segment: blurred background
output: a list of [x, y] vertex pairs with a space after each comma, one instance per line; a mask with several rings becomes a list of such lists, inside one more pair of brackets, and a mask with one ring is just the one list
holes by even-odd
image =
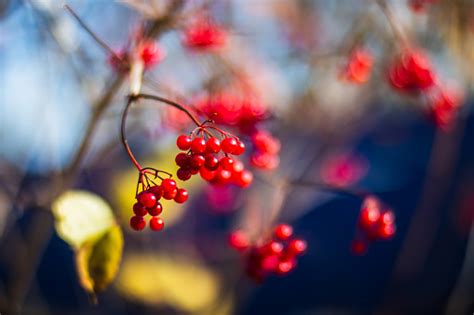
[[[168, 0], [81, 1], [25, 0], [0, 0], [0, 314], [472, 314], [474, 310], [474, 149], [474, 118], [471, 112], [474, 57], [474, 1], [466, 0], [312, 0]], [[89, 28], [116, 53], [132, 49], [141, 36], [158, 44], [163, 59], [141, 73], [141, 91], [185, 103], [203, 121], [210, 115], [205, 106], [216, 96], [212, 111], [236, 115], [246, 108], [251, 114], [250, 122], [215, 118], [223, 129], [231, 131], [245, 141], [248, 153], [241, 159], [255, 176], [249, 188], [210, 185], [197, 177], [177, 184], [189, 190], [190, 200], [184, 204], [164, 203], [165, 230], [135, 232], [129, 226], [138, 175], [120, 143], [120, 117], [136, 77], [114, 66], [110, 52], [98, 43], [63, 6], [69, 4]], [[178, 110], [144, 99], [130, 111], [127, 126], [130, 145], [142, 164], [175, 173], [176, 136], [191, 131], [193, 126]], [[246, 256], [228, 247], [228, 233], [238, 229], [261, 241], [277, 223], [291, 223], [295, 235], [307, 241], [307, 252], [299, 258], [297, 267], [285, 276], [271, 275], [257, 284], [245, 274]], [[389, 240], [367, 241], [363, 256], [350, 246], [359, 236], [358, 220], [363, 199], [360, 194], [375, 196], [396, 215], [396, 232]], [[415, 65], [434, 72], [435, 92], [411, 87], [407, 93], [391, 76], [398, 59], [406, 69], [412, 66], [404, 57], [407, 51], [422, 52], [427, 57]], [[256, 130], [266, 132], [282, 144], [273, 163], [259, 163], [254, 138]], [[224, 34], [210, 47], [190, 44], [190, 32], [204, 20]], [[97, 241], [104, 235], [112, 235], [107, 243]], [[438, 95], [444, 96], [440, 115]], [[92, 290], [102, 280], [105, 288]], [[286, 180], [294, 185], [279, 185]]]

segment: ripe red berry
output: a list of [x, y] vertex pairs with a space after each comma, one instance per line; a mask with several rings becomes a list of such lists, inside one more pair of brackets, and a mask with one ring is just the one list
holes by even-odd
[[290, 260], [280, 261], [276, 269], [277, 274], [282, 275], [284, 275], [288, 273], [293, 270], [296, 266], [296, 260], [292, 259], [288, 259]]
[[181, 167], [185, 167], [188, 166], [189, 162], [189, 157], [186, 153], [180, 152], [182, 153], [177, 154], [175, 158], [175, 161], [177, 165]]
[[163, 194], [163, 198], [167, 200], [171, 200], [175, 198], [177, 194], [178, 190], [177, 188], [173, 188], [175, 189], [165, 191], [164, 196]]
[[148, 193], [149, 192], [153, 194], [154, 194], [157, 200], [161, 199], [163, 195], [163, 189], [159, 186], [152, 186], [152, 187], [148, 189]]
[[143, 230], [145, 228], [146, 224], [146, 222], [142, 216], [132, 216], [130, 220], [130, 224], [131, 228], [137, 231]]
[[176, 181], [172, 180], [174, 179], [167, 178], [162, 181], [161, 186], [164, 191], [164, 193], [169, 192], [176, 188]]
[[219, 152], [221, 148], [221, 144], [219, 140], [218, 139], [214, 137], [211, 137], [207, 140], [206, 145], [206, 151], [212, 153], [217, 153]]
[[281, 240], [285, 240], [289, 239], [292, 235], [293, 233], [293, 229], [290, 225], [284, 224], [279, 224], [275, 229], [274, 233], [277, 238]]
[[203, 179], [207, 181], [211, 181], [215, 176], [217, 172], [218, 171], [212, 171], [207, 168], [201, 168], [199, 171], [200, 175]]
[[152, 216], [157, 216], [161, 214], [163, 209], [161, 203], [159, 202], [157, 202], [155, 206], [147, 209], [149, 214]]
[[396, 226], [393, 224], [382, 224], [379, 228], [378, 232], [378, 236], [383, 239], [389, 239], [394, 236], [394, 235], [396, 231]]
[[242, 251], [248, 248], [250, 244], [250, 241], [247, 235], [243, 231], [239, 230], [238, 230], [231, 233], [228, 238], [228, 242], [231, 247], [239, 251]]
[[268, 249], [269, 253], [278, 255], [282, 253], [284, 248], [282, 243], [275, 241], [271, 241], [268, 245]]
[[252, 183], [253, 179], [253, 175], [251, 171], [247, 170], [243, 170], [240, 174], [239, 172], [236, 181], [234, 183], [240, 187], [244, 188], [248, 186]]
[[288, 245], [288, 251], [291, 253], [298, 255], [300, 255], [306, 251], [307, 245], [305, 241], [300, 239], [293, 239]]
[[179, 135], [177, 139], [177, 147], [181, 150], [186, 150], [190, 149], [192, 141], [190, 137], [186, 135]]
[[213, 171], [217, 169], [219, 165], [219, 160], [215, 156], [211, 154], [207, 154], [205, 157], [205, 162], [204, 166], [210, 171]]
[[240, 155], [244, 153], [245, 151], [245, 144], [241, 141], [237, 141], [237, 145], [235, 149], [233, 154], [238, 155]]
[[389, 210], [386, 210], [382, 215], [381, 220], [382, 224], [389, 225], [394, 223], [395, 221], [395, 217], [393, 212]]
[[197, 137], [192, 140], [191, 147], [192, 152], [197, 154], [204, 153], [204, 152], [206, 148], [206, 143], [204, 139], [200, 137]]
[[174, 197], [174, 201], [181, 204], [182, 203], [186, 202], [188, 198], [188, 194], [187, 190], [183, 189], [178, 189], [177, 192], [176, 196]]
[[164, 227], [164, 222], [161, 218], [157, 217], [152, 217], [149, 222], [151, 230], [155, 231], [159, 231], [163, 229]]
[[278, 266], [279, 262], [278, 256], [276, 255], [266, 255], [268, 256], [263, 256], [263, 259], [261, 260], [260, 267], [264, 272], [269, 273], [274, 272]]
[[205, 160], [204, 156], [203, 156], [199, 154], [192, 156], [192, 158], [190, 160], [190, 166], [194, 169], [199, 169], [204, 165], [205, 161]]
[[157, 199], [154, 194], [144, 191], [137, 195], [138, 202], [142, 205], [147, 208], [153, 207], [156, 203]]
[[244, 171], [244, 165], [241, 161], [235, 160], [234, 161], [231, 166], [229, 170], [235, 174], [233, 175], [237, 175]]
[[359, 224], [364, 228], [370, 228], [375, 224], [376, 224], [380, 217], [380, 211], [378, 207], [366, 207], [361, 210], [359, 220]]
[[230, 157], [226, 157], [226, 156], [220, 159], [219, 163], [223, 168], [227, 170], [231, 170], [234, 163], [234, 159]]
[[238, 148], [238, 144], [236, 139], [232, 137], [227, 137], [222, 141], [221, 146], [222, 150], [226, 153], [233, 154]]
[[213, 182], [220, 185], [227, 184], [232, 175], [233, 174], [229, 171], [224, 169], [219, 169], [221, 170], [217, 170], [214, 179], [213, 177]]
[[189, 180], [190, 179], [192, 175], [189, 169], [181, 168], [179, 168], [177, 172], [177, 176], [180, 180], [185, 181]]
[[144, 216], [148, 213], [146, 208], [141, 204], [138, 202], [136, 202], [133, 206], [133, 212], [138, 216]]

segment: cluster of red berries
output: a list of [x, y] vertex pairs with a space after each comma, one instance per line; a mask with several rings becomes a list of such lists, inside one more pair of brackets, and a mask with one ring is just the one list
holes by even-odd
[[221, 28], [212, 22], [205, 19], [201, 19], [190, 26], [185, 30], [183, 40], [183, 44], [188, 47], [196, 49], [208, 49], [219, 48], [223, 46], [226, 42], [227, 38], [227, 33]]
[[429, 113], [434, 123], [441, 128], [448, 129], [453, 121], [462, 103], [462, 98], [459, 92], [452, 89], [448, 89], [440, 86], [437, 82], [435, 73], [427, 56], [419, 50], [411, 50], [402, 54], [400, 58], [393, 64], [390, 70], [389, 75], [390, 82], [393, 87], [400, 91], [412, 93], [417, 92], [421, 92], [427, 96], [429, 107]]
[[394, 88], [400, 91], [410, 93], [414, 93], [427, 90], [435, 85], [435, 74], [429, 59], [421, 50], [408, 50], [404, 52], [394, 61], [389, 70], [389, 81]]
[[463, 97], [460, 92], [454, 89], [440, 89], [432, 93], [430, 103], [431, 107], [431, 117], [434, 122], [438, 127], [442, 128], [447, 129], [451, 126], [454, 119], [455, 119], [456, 115], [462, 104]]
[[412, 11], [416, 13], [423, 13], [429, 5], [435, 4], [434, 3], [438, 0], [408, 0], [408, 4]]
[[162, 61], [165, 55], [164, 51], [155, 41], [149, 40], [145, 40], [138, 43], [133, 51], [129, 51], [128, 49], [123, 49], [109, 56], [108, 62], [115, 71], [120, 72], [128, 71], [130, 69], [130, 65], [134, 58], [134, 54], [143, 62], [145, 69], [149, 69], [161, 61]]
[[240, 187], [247, 187], [253, 181], [253, 176], [251, 172], [245, 169], [243, 163], [228, 155], [240, 155], [244, 153], [245, 149], [245, 145], [236, 137], [226, 133], [221, 141], [212, 135], [205, 129], [200, 129], [200, 131], [206, 131], [205, 135], [209, 135], [206, 139], [191, 132], [191, 136], [185, 135], [178, 136], [177, 141], [177, 146], [180, 150], [188, 152], [181, 152], [176, 155], [175, 161], [179, 168], [177, 172], [177, 177], [181, 180], [185, 181], [191, 178], [191, 176], [199, 173], [202, 178], [211, 183], [219, 185], [234, 184]]
[[364, 201], [359, 214], [357, 236], [352, 245], [352, 250], [354, 254], [360, 255], [364, 254], [367, 250], [369, 242], [373, 241], [390, 239], [394, 236], [396, 231], [395, 218], [393, 211], [386, 209], [382, 209], [382, 206], [378, 199], [374, 197], [367, 197]]
[[137, 231], [143, 230], [146, 225], [145, 216], [149, 214], [151, 218], [149, 222], [150, 229], [154, 231], [161, 231], [164, 227], [164, 221], [159, 216], [163, 210], [162, 204], [158, 201], [162, 198], [166, 200], [173, 200], [177, 203], [184, 203], [188, 198], [188, 194], [187, 190], [177, 187], [176, 183], [173, 179], [167, 178], [162, 180], [161, 185], [154, 185], [148, 187], [136, 195], [137, 202], [133, 205], [133, 211], [135, 215], [131, 217], [130, 222], [131, 228]]
[[216, 123], [229, 126], [236, 127], [244, 133], [252, 133], [255, 129], [255, 125], [265, 119], [268, 115], [268, 108], [261, 102], [253, 97], [247, 97], [228, 92], [223, 92], [210, 96], [205, 96], [196, 101], [196, 107], [208, 116], [213, 118]]
[[340, 78], [348, 82], [356, 84], [362, 84], [368, 81], [370, 77], [374, 61], [373, 55], [369, 50], [362, 48], [355, 48], [350, 54], [348, 58], [347, 63], [340, 74]]
[[246, 264], [246, 271], [249, 276], [256, 281], [260, 282], [265, 278], [273, 274], [281, 275], [285, 275], [291, 271], [296, 267], [297, 257], [303, 254], [306, 250], [307, 246], [306, 241], [292, 237], [293, 233], [293, 228], [289, 225], [285, 224], [281, 224], [275, 227], [272, 238], [264, 243], [257, 245], [251, 245], [248, 236], [242, 231], [238, 230], [231, 233], [228, 240], [231, 247], [245, 254]]
[[254, 150], [251, 156], [250, 161], [252, 165], [258, 168], [267, 170], [271, 170], [276, 168], [279, 164], [279, 158], [278, 154], [281, 148], [281, 145], [279, 140], [271, 135], [269, 132], [262, 130], [257, 130], [251, 137], [251, 141], [253, 145]]

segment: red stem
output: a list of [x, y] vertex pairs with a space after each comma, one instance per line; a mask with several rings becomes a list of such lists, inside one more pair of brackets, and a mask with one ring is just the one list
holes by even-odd
[[126, 105], [122, 114], [121, 123], [121, 140], [124, 147], [133, 164], [138, 170], [141, 173], [145, 171], [150, 168], [143, 168], [137, 160], [132, 152], [127, 140], [126, 133], [126, 120], [128, 116], [129, 109], [134, 102], [142, 98], [154, 100], [168, 105], [176, 108], [180, 110], [186, 114], [198, 127], [202, 125], [199, 122], [189, 110], [185, 108], [185, 106], [178, 103], [159, 96], [152, 95], [146, 94], [137, 94], [135, 95], [129, 95]]

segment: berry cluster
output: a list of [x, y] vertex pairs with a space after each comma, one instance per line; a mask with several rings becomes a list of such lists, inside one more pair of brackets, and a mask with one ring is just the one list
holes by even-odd
[[245, 233], [239, 230], [232, 233], [229, 237], [229, 243], [232, 248], [245, 253], [246, 263], [246, 271], [249, 276], [256, 281], [260, 282], [268, 276], [274, 274], [281, 275], [285, 275], [296, 267], [297, 257], [303, 254], [306, 250], [307, 246], [306, 241], [300, 239], [292, 238], [293, 229], [290, 225], [280, 224], [274, 230], [273, 237], [264, 243], [257, 245], [250, 245], [250, 241]]
[[414, 93], [426, 90], [434, 86], [435, 82], [435, 74], [432, 68], [429, 58], [420, 50], [408, 50], [404, 52], [394, 61], [389, 70], [389, 81], [394, 88], [400, 91], [410, 93]]
[[[180, 135], [177, 139], [177, 146], [180, 150], [188, 152], [181, 152], [176, 155], [175, 161], [179, 168], [177, 172], [177, 177], [181, 180], [185, 181], [191, 178], [191, 176], [199, 173], [202, 178], [211, 183], [219, 185], [234, 184], [241, 187], [246, 187], [252, 182], [253, 176], [251, 172], [245, 169], [244, 164], [229, 155], [240, 155], [244, 153], [245, 149], [245, 145], [238, 138], [223, 131], [215, 127], [210, 127], [200, 126], [189, 135]], [[210, 128], [220, 133], [222, 140], [220, 140], [209, 131]], [[203, 137], [199, 136], [201, 133]]]
[[243, 133], [250, 133], [255, 131], [255, 125], [265, 119], [268, 115], [268, 108], [261, 102], [253, 97], [247, 97], [228, 92], [222, 92], [214, 95], [203, 97], [196, 101], [196, 105], [199, 109], [208, 116], [213, 118], [216, 123], [236, 127]]
[[183, 44], [188, 47], [196, 49], [208, 49], [219, 48], [223, 46], [226, 42], [227, 38], [227, 33], [222, 29], [218, 26], [209, 20], [201, 19], [190, 26], [185, 30], [183, 40]]
[[[176, 182], [170, 178], [163, 178], [160, 185], [155, 184], [146, 174], [153, 173], [157, 178], [160, 171], [152, 170], [153, 172], [150, 172], [151, 169], [144, 169], [140, 174], [136, 197], [137, 201], [132, 208], [135, 215], [131, 217], [130, 222], [131, 228], [137, 231], [143, 230], [146, 225], [145, 216], [150, 215], [149, 225], [151, 230], [156, 231], [161, 231], [164, 227], [164, 221], [159, 216], [163, 210], [162, 204], [158, 201], [162, 198], [166, 200], [173, 200], [177, 203], [183, 203], [187, 201], [188, 197], [188, 192], [184, 189], [177, 187]], [[138, 189], [141, 184], [142, 190], [138, 194]]]
[[109, 56], [108, 62], [115, 71], [120, 72], [125, 72], [130, 69], [130, 65], [134, 57], [134, 55], [142, 61], [144, 65], [145, 69], [149, 69], [164, 59], [165, 54], [162, 48], [154, 41], [148, 40], [144, 40], [137, 44], [134, 50], [130, 51], [127, 49], [123, 49]]
[[370, 51], [363, 48], [355, 48], [351, 53], [348, 58], [347, 63], [340, 74], [340, 78], [348, 82], [356, 84], [362, 84], [368, 81], [370, 77], [374, 61], [373, 55]]
[[390, 210], [386, 209], [382, 209], [381, 203], [374, 197], [367, 197], [364, 201], [359, 215], [358, 222], [357, 236], [352, 245], [352, 250], [354, 254], [361, 255], [365, 253], [370, 241], [385, 240], [392, 238], [396, 232], [395, 217], [394, 213]]
[[250, 162], [254, 166], [261, 169], [270, 170], [275, 169], [279, 164], [279, 158], [278, 154], [281, 148], [281, 145], [279, 140], [271, 135], [268, 131], [260, 130], [254, 133], [251, 137], [251, 141], [253, 145], [254, 151], [251, 156]]
[[425, 12], [426, 8], [430, 5], [434, 4], [437, 0], [408, 0], [408, 4], [412, 11], [416, 13], [421, 13]]

